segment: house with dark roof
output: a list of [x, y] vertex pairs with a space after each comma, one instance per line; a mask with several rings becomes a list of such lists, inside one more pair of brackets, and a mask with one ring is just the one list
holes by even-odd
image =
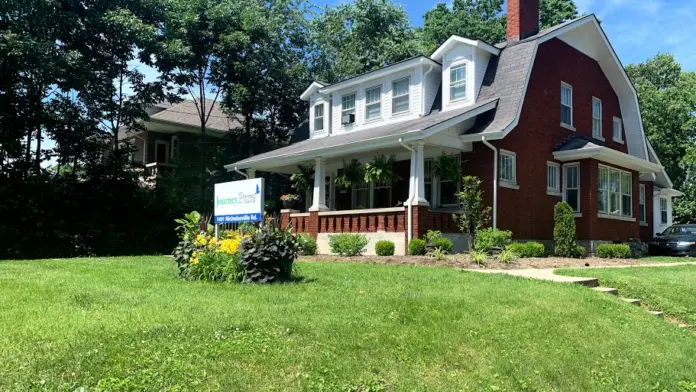
[[[453, 35], [429, 57], [416, 57], [334, 84], [313, 82], [299, 98], [309, 103], [309, 139], [225, 166], [229, 170], [245, 170], [251, 178], [259, 171], [293, 174], [299, 165], [314, 164], [314, 186], [302, 210], [284, 210], [281, 218], [299, 232], [308, 232], [317, 238], [319, 253], [329, 253], [328, 236], [333, 233], [363, 233], [369, 237], [368, 254], [374, 252], [375, 241], [385, 238], [396, 243], [397, 254], [404, 254], [409, 239], [424, 236], [428, 230], [439, 230], [456, 240], [455, 245], [464, 246], [451, 217], [457, 210], [458, 181], [439, 177], [442, 155], [458, 161], [463, 174], [480, 177], [486, 204], [492, 207], [492, 227], [512, 231], [516, 239], [550, 241], [553, 237], [554, 205], [565, 200], [574, 210], [579, 241], [592, 251], [599, 242], [625, 242], [635, 238], [645, 241], [672, 224], [672, 198], [679, 196], [645, 136], [636, 91], [594, 14], [539, 31], [539, 0], [508, 0], [507, 41], [494, 45]], [[382, 183], [354, 183], [347, 189], [340, 189], [333, 183], [348, 161], [370, 162], [378, 155], [395, 156], [397, 177]]]

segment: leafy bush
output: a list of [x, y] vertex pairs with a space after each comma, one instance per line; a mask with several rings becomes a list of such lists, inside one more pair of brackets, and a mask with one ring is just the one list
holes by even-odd
[[586, 255], [586, 250], [583, 246], [578, 244], [574, 247], [572, 255], [573, 258], [584, 258]]
[[601, 244], [596, 247], [595, 255], [600, 258], [631, 258], [631, 251], [629, 246], [625, 244]]
[[497, 256], [498, 261], [502, 263], [508, 264], [515, 260], [516, 259], [516, 255], [515, 253], [511, 251], [506, 249], [506, 250], [501, 251]]
[[427, 254], [429, 255], [429, 256], [434, 258], [439, 261], [443, 260], [447, 257], [448, 252], [440, 248], [436, 248]]
[[393, 256], [395, 252], [395, 246], [394, 242], [385, 240], [380, 240], [382, 241], [378, 241], [375, 245], [375, 251], [378, 256]]
[[573, 211], [569, 204], [565, 202], [559, 202], [554, 209], [554, 252], [556, 256], [563, 257], [578, 257], [576, 225]]
[[366, 236], [358, 234], [338, 234], [338, 235], [329, 235], [329, 245], [332, 253], [338, 254], [342, 256], [352, 256], [361, 255], [364, 251], [366, 246], [369, 242]]
[[188, 240], [181, 240], [172, 252], [173, 260], [177, 267], [179, 271], [179, 276], [183, 278], [187, 278], [190, 265], [190, 260], [193, 253], [197, 250], [197, 246], [192, 241]]
[[190, 279], [197, 280], [202, 280], [214, 282], [240, 282], [244, 279], [245, 273], [244, 269], [240, 263], [240, 252], [230, 253], [232, 254], [221, 251], [206, 249], [199, 253], [195, 251], [188, 273]]
[[489, 254], [493, 248], [505, 248], [511, 242], [512, 232], [499, 230], [489, 228], [487, 229], [478, 231], [475, 238], [474, 249]]
[[452, 241], [442, 236], [442, 233], [439, 231], [428, 230], [426, 237], [427, 244], [435, 248], [438, 248], [450, 254], [454, 245]]
[[508, 245], [506, 249], [514, 253], [517, 257], [522, 258], [541, 257], [545, 257], [545, 248], [543, 244], [536, 242], [528, 242], [524, 243], [515, 243]]
[[488, 257], [487, 253], [480, 251], [475, 250], [470, 252], [470, 258], [472, 262], [478, 265], [483, 265], [487, 264], [487, 257]]
[[410, 241], [408, 247], [408, 251], [409, 255], [416, 256], [422, 256], [426, 255], [427, 251], [426, 245], [426, 241], [422, 239], [419, 239], [415, 238]]
[[483, 193], [481, 189], [481, 180], [474, 176], [467, 176], [462, 179], [461, 192], [457, 193], [461, 215], [454, 214], [453, 219], [458, 226], [461, 232], [467, 235], [470, 244], [474, 244], [476, 232], [480, 230], [490, 221], [491, 215], [491, 207], [485, 207], [483, 200]]
[[307, 256], [314, 255], [316, 254], [317, 248], [316, 240], [308, 233], [300, 233], [295, 236], [297, 242], [299, 254]]
[[288, 282], [292, 277], [293, 263], [297, 255], [298, 245], [289, 227], [281, 228], [276, 220], [270, 220], [263, 224], [257, 232], [243, 239], [242, 246], [241, 264], [244, 269], [247, 282], [256, 283]]

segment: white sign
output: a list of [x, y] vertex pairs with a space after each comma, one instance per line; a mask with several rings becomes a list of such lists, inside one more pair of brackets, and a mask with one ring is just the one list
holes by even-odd
[[216, 224], [227, 223], [252, 222], [258, 222], [262, 220], [264, 208], [264, 178], [252, 179], [215, 184], [214, 193], [214, 215]]

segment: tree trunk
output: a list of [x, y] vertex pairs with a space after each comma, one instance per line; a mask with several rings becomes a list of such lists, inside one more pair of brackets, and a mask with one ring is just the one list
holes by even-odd
[[36, 149], [35, 168], [37, 175], [40, 171], [41, 165], [41, 143], [42, 139], [41, 130], [41, 126], [37, 127], [37, 133], [36, 138], [37, 142]]
[[25, 152], [25, 160], [23, 169], [25, 178], [28, 177], [29, 169], [31, 166], [31, 143], [32, 139], [33, 131], [30, 127], [27, 131], [27, 138]]

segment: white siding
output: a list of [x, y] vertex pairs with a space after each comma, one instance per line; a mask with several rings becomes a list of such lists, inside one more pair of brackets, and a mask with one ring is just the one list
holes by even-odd
[[442, 75], [438, 69], [434, 68], [432, 71], [425, 76], [424, 91], [424, 101], [425, 99], [424, 113], [422, 114], [426, 115], [430, 112], [435, 101], [437, 93], [440, 88]]
[[[661, 233], [673, 224], [672, 198], [668, 196], [661, 196], [659, 188], [655, 187], [653, 198], [653, 228], [654, 234]], [[660, 201], [661, 197], [667, 199], [667, 224], [662, 224], [661, 219], [661, 210]], [[650, 195], [646, 195], [647, 198]]]
[[475, 80], [474, 99], [475, 101], [478, 97], [483, 81], [488, 65], [491, 55], [489, 52], [476, 48], [475, 53]]
[[[485, 51], [463, 43], [459, 43], [446, 53], [443, 58], [442, 81], [442, 106], [444, 110], [459, 108], [474, 104], [481, 88], [491, 54]], [[450, 72], [451, 68], [465, 63], [467, 67], [466, 80], [467, 78], [467, 95], [465, 99], [454, 102], [450, 102]]]

